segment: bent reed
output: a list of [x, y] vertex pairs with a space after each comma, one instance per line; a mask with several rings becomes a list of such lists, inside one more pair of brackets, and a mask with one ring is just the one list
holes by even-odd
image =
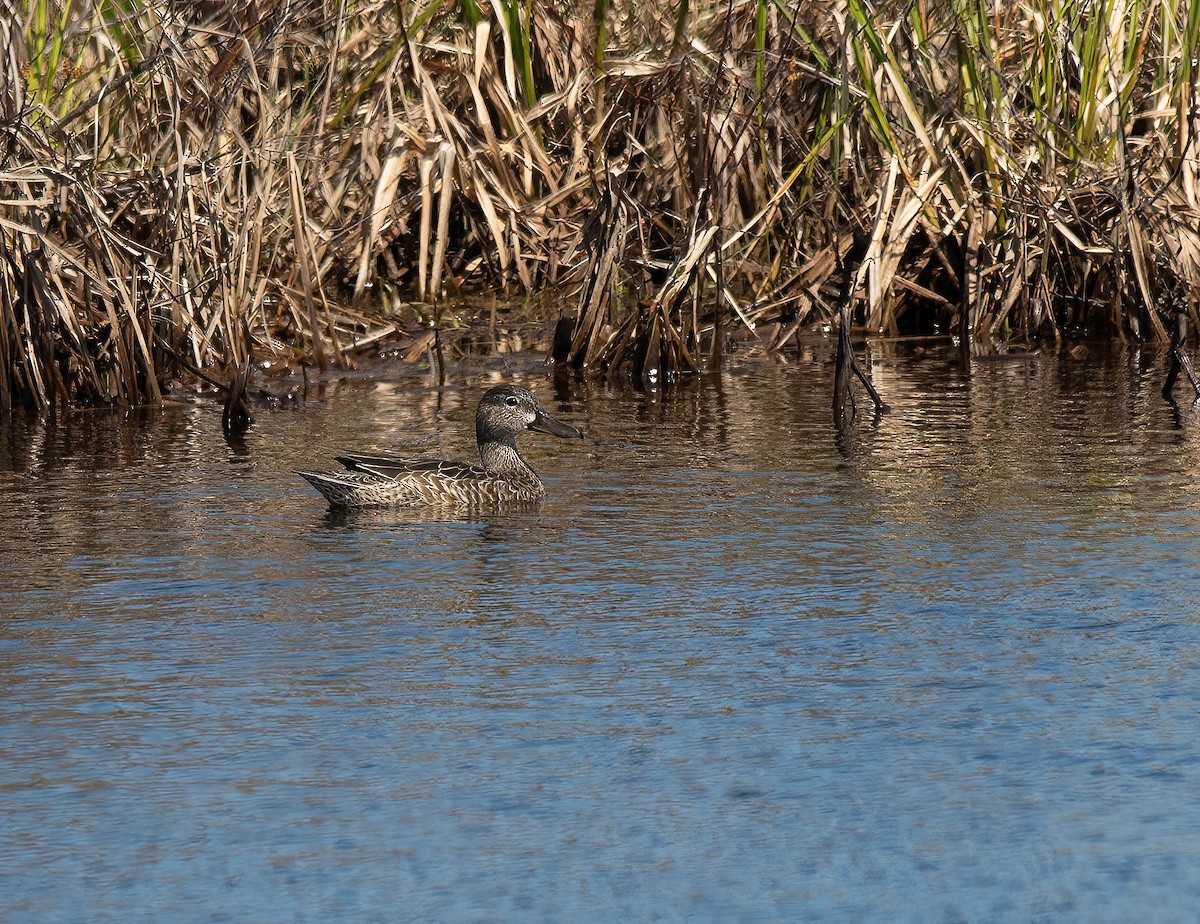
[[847, 297], [855, 322], [885, 333], [951, 330], [976, 338], [1047, 340], [1084, 333], [1166, 342], [1180, 319], [1200, 320], [1200, 102], [1200, 0], [823, 2], [740, 0], [615, 5], [544, 0], [243, 0], [160, 4], [137, 0], [0, 0], [0, 408], [155, 402], [166, 379], [190, 367], [226, 380], [247, 363], [351, 363], [356, 353], [397, 334], [396, 306], [476, 292], [564, 292], [557, 359], [590, 370], [665, 377], [716, 362], [734, 326], [758, 329], [767, 348], [779, 347], [801, 325], [835, 318]]

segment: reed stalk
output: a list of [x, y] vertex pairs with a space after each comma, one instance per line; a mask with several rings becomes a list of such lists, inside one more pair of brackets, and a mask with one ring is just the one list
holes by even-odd
[[877, 332], [969, 331], [976, 340], [1056, 341], [1080, 334], [1167, 341], [1179, 314], [1200, 328], [1200, 129], [1196, 50], [1200, 41], [1200, 0], [1024, 0], [919, 0], [915, 2], [740, 0], [623, 5], [517, 0], [408, 3], [391, 0], [271, 0], [162, 6], [141, 0], [0, 0], [0, 409], [150, 402], [189, 365], [229, 381], [248, 359], [275, 370], [317, 360], [345, 364], [406, 327], [404, 306], [473, 292], [564, 292], [562, 314], [575, 316], [567, 361], [597, 373], [673, 377], [721, 356], [729, 333], [743, 327], [775, 350], [802, 324], [841, 314], [839, 266], [850, 266], [849, 317]]

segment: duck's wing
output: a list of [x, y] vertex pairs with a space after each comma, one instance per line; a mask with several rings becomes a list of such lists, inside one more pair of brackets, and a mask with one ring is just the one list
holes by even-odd
[[410, 475], [452, 480], [476, 481], [489, 477], [489, 473], [481, 467], [463, 463], [441, 460], [407, 460], [394, 457], [356, 454], [347, 454], [335, 458], [352, 472], [361, 472], [387, 479], [400, 480]]

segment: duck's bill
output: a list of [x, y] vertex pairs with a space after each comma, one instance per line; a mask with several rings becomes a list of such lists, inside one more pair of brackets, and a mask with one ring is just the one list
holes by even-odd
[[574, 427], [553, 418], [539, 411], [534, 421], [528, 425], [528, 429], [566, 438], [583, 438], [583, 433]]

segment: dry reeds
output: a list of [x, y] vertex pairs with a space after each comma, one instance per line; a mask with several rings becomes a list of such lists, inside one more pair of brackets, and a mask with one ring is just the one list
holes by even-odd
[[851, 266], [851, 315], [871, 331], [958, 330], [974, 338], [1055, 338], [1088, 331], [1167, 342], [1180, 313], [1200, 324], [1200, 126], [1197, 89], [1200, 0], [991, 3], [975, 0], [874, 5], [858, 0], [803, 5], [754, 0], [617, 7], [531, 0], [423, 4], [349, 0], [152, 4], [139, 0], [0, 0], [0, 406], [150, 402], [182, 364], [218, 368], [225, 382], [247, 362], [352, 363], [355, 352], [398, 333], [394, 310], [403, 300], [436, 301], [467, 291], [568, 291], [561, 359], [592, 371], [665, 378], [719, 359], [728, 329], [772, 321], [771, 349], [808, 321], [839, 316], [840, 266]]

